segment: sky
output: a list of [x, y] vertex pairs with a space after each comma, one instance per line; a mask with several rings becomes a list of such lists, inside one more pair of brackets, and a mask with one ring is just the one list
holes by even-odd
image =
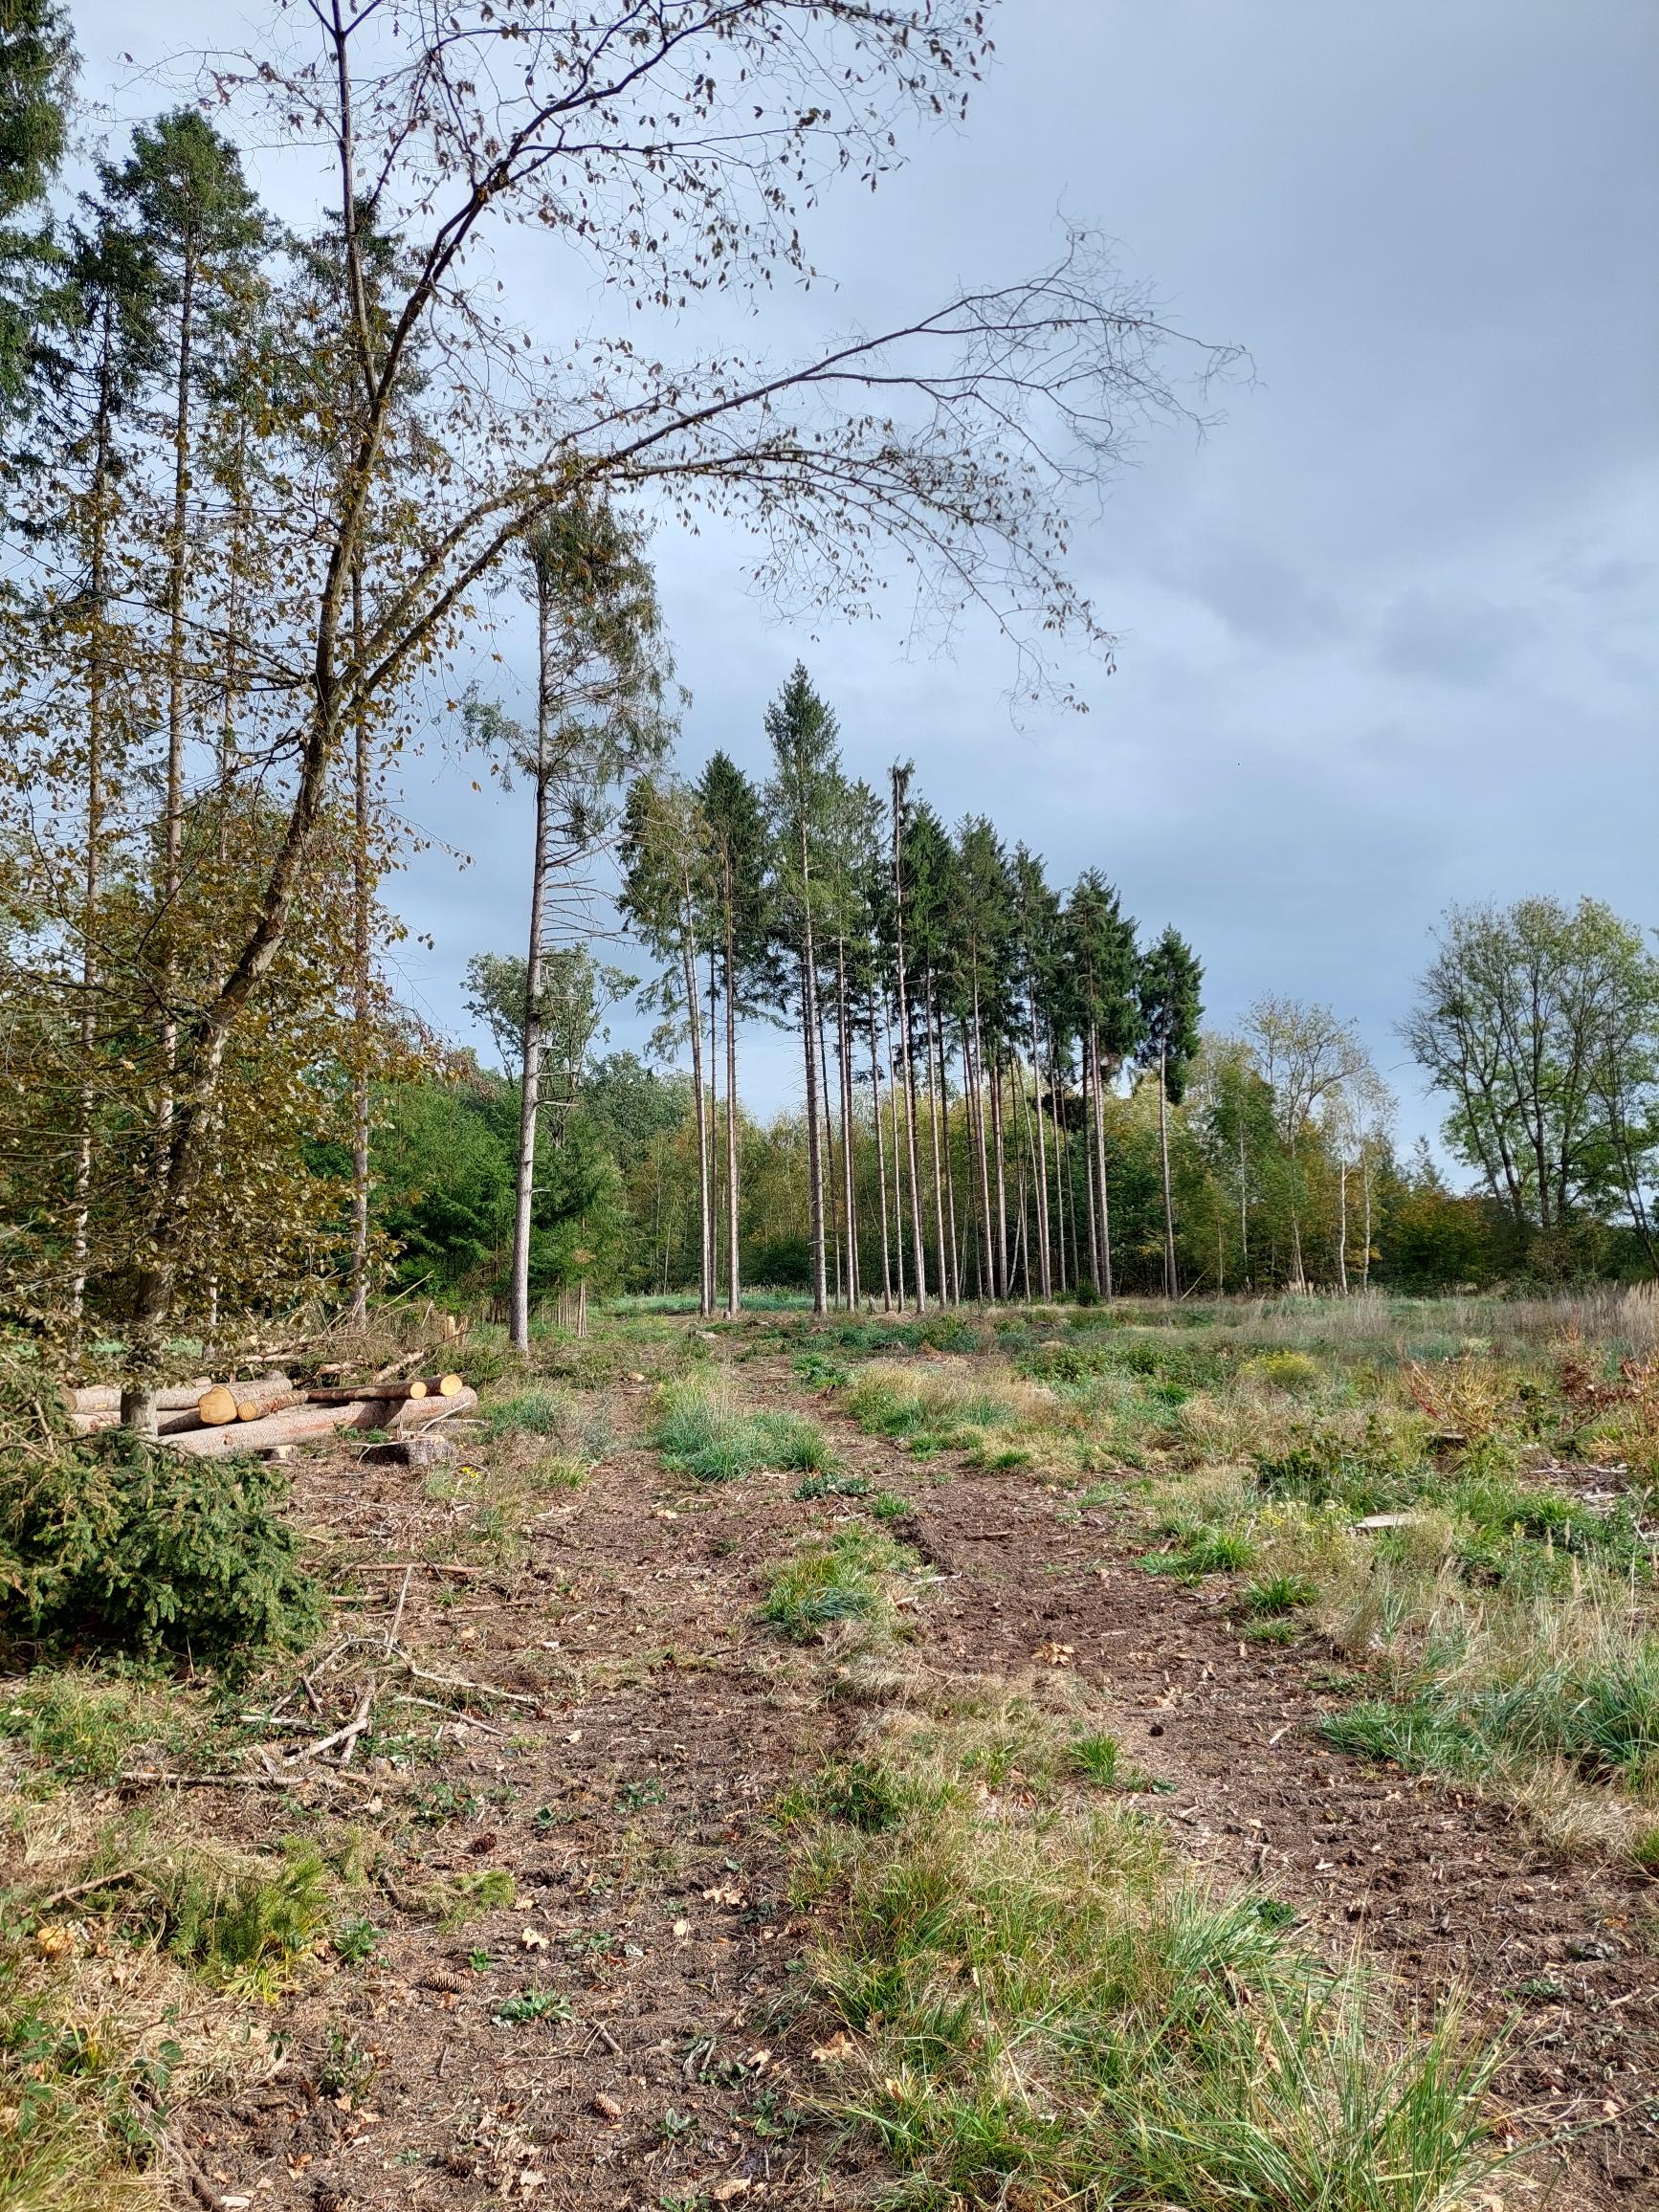
[[[1325, 1003], [1355, 1021], [1398, 1094], [1406, 1141], [1437, 1123], [1395, 1032], [1449, 903], [1588, 894], [1652, 926], [1659, 800], [1654, 756], [1659, 593], [1659, 9], [1643, 0], [1405, 0], [1384, 11], [1280, 0], [1007, 0], [997, 24], [998, 62], [961, 129], [917, 139], [910, 166], [877, 194], [827, 199], [807, 240], [828, 283], [773, 310], [787, 338], [923, 305], [963, 279], [1016, 276], [1049, 258], [1068, 219], [1109, 232], [1126, 279], [1153, 286], [1167, 321], [1205, 340], [1247, 346], [1251, 366], [1212, 401], [1221, 417], [1202, 440], [1177, 425], [1152, 431], [1074, 549], [1080, 579], [1118, 640], [1115, 676], [1069, 662], [1092, 711], [1010, 713], [1010, 655], [986, 630], [964, 625], [942, 655], [894, 626], [788, 623], [748, 591], [739, 538], [660, 532], [653, 546], [680, 679], [690, 692], [679, 759], [693, 774], [717, 745], [763, 770], [763, 710], [799, 656], [838, 713], [847, 767], [874, 781], [901, 755], [947, 818], [980, 811], [1046, 855], [1052, 879], [1101, 867], [1150, 936], [1173, 921], [1205, 962], [1206, 1019], [1226, 1030], [1262, 992]], [[466, 1038], [463, 970], [473, 952], [520, 949], [527, 887], [528, 810], [434, 736], [409, 773], [409, 816], [431, 840], [391, 886], [413, 936], [399, 953], [399, 986], [430, 1020]], [[122, 62], [235, 37], [236, 10], [156, 0], [145, 12], [87, 0], [74, 9], [86, 85], [127, 118], [161, 101]], [[747, 1101], [761, 1112], [795, 1103], [801, 1075], [785, 1037], [757, 1031], [745, 1051]], [[512, 626], [477, 664], [510, 697], [529, 675], [523, 628]], [[517, 247], [502, 273], [531, 302], [548, 275]], [[621, 1011], [614, 1042], [638, 1044], [646, 1025]]]

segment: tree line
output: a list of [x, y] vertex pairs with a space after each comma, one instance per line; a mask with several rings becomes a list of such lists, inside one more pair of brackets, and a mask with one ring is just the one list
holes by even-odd
[[[388, 986], [386, 955], [401, 932], [385, 883], [414, 837], [402, 795], [410, 746], [453, 714], [538, 788], [548, 914], [526, 940], [534, 969], [566, 887], [606, 847], [603, 793], [615, 769], [658, 758], [669, 707], [634, 554], [649, 521], [741, 520], [775, 601], [863, 605], [888, 559], [914, 562], [929, 621], [987, 608], [1014, 645], [1019, 686], [1046, 697], [1054, 637], [1112, 647], [1070, 573], [1069, 520], [1122, 458], [1124, 425], [1173, 414], [1229, 356], [1161, 325], [1093, 234], [1069, 231], [1042, 267], [908, 303], [890, 325], [779, 356], [759, 326], [702, 345], [681, 308], [710, 295], [757, 303], [779, 275], [807, 284], [814, 202], [836, 176], [874, 187], [901, 161], [908, 129], [960, 112], [990, 52], [978, 0], [799, 8], [790, 0], [689, 0], [643, 12], [621, 0], [571, 12], [525, 0], [460, 0], [443, 11], [256, 10], [246, 50], [199, 57], [202, 94], [112, 135], [77, 95], [73, 33], [57, 0], [14, 0], [0, 15], [0, 999], [9, 1077], [0, 1143], [0, 1299], [15, 1324], [70, 1347], [119, 1345], [126, 1417], [153, 1427], [155, 1388], [182, 1335], [232, 1342], [266, 1315], [339, 1286], [359, 1316], [385, 1258], [373, 1183], [376, 1102], [395, 1076], [442, 1057]], [[521, 722], [460, 693], [455, 668], [483, 659], [514, 575], [528, 585], [541, 644], [538, 701]], [[581, 330], [532, 326], [493, 276], [493, 242], [507, 229], [538, 244], [538, 301], [592, 295]], [[248, 180], [245, 145], [285, 144], [313, 192], [309, 216], [279, 223]], [[523, 1085], [517, 1205], [534, 1211], [539, 1102]]]

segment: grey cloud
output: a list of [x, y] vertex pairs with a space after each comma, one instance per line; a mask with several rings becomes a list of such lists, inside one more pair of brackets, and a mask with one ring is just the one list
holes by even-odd
[[1401, 594], [1386, 611], [1380, 628], [1377, 656], [1381, 667], [1396, 675], [1427, 676], [1451, 685], [1479, 686], [1502, 675], [1537, 633], [1537, 618], [1525, 609], [1496, 605], [1471, 593], [1412, 588]]

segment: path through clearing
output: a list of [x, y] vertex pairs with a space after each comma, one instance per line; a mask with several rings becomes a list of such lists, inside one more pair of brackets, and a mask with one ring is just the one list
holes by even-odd
[[[463, 1574], [424, 1567], [410, 1577], [400, 1639], [424, 1668], [535, 1701], [475, 1699], [441, 1764], [309, 1784], [312, 1810], [359, 1820], [380, 1845], [386, 1871], [365, 1911], [381, 1930], [375, 1963], [338, 1967], [280, 2008], [291, 2059], [268, 2086], [197, 2119], [198, 2196], [279, 2208], [449, 2208], [500, 2201], [597, 2208], [866, 2201], [881, 2177], [863, 2152], [789, 2116], [827, 2079], [797, 1966], [811, 1929], [787, 1904], [787, 1868], [765, 1808], [859, 1724], [858, 1713], [823, 1700], [824, 1656], [784, 1645], [756, 1624], [762, 1568], [851, 1500], [796, 1501], [794, 1475], [697, 1487], [667, 1478], [654, 1454], [628, 1446], [603, 1460], [586, 1487], [529, 1520], [519, 1563]], [[915, 1612], [914, 1662], [940, 1678], [1072, 1669], [1108, 1700], [1107, 1723], [1138, 1764], [1172, 1788], [1146, 1802], [1196, 1859], [1281, 1895], [1333, 1949], [1361, 1942], [1424, 1997], [1461, 1978], [1493, 2015], [1520, 2015], [1502, 2100], [1585, 2133], [1554, 2202], [1596, 2212], [1659, 2201], [1659, 1965], [1638, 1934], [1653, 1886], [1608, 1869], [1567, 1873], [1534, 1850], [1510, 1817], [1450, 1790], [1332, 1755], [1312, 1729], [1330, 1694], [1315, 1659], [1237, 1642], [1219, 1594], [1144, 1574], [1128, 1514], [1077, 1510], [1026, 1474], [985, 1475], [941, 1457], [923, 1467], [802, 1389], [785, 1359], [759, 1356], [733, 1367], [744, 1396], [823, 1421], [847, 1467], [911, 1502], [896, 1528], [942, 1576]], [[332, 1455], [299, 1470], [298, 1508], [368, 1568], [414, 1559], [443, 1516], [406, 1470], [363, 1475]], [[431, 1897], [482, 1891], [490, 1869], [510, 1874], [517, 1895], [447, 1931], [433, 1920]], [[388, 1625], [401, 1577], [365, 1574], [364, 1632]], [[270, 1810], [265, 1793], [232, 1793], [222, 1819], [252, 1840]], [[620, 1418], [646, 1418], [643, 1384], [613, 1398]], [[1516, 2179], [1513, 2202], [1543, 2202], [1537, 2183]]]

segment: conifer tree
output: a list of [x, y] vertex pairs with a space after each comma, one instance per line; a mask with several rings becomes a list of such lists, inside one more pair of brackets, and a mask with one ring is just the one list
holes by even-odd
[[1190, 947], [1172, 927], [1168, 927], [1140, 959], [1137, 983], [1137, 997], [1141, 1034], [1138, 1051], [1141, 1065], [1155, 1073], [1159, 1092], [1161, 1170], [1164, 1226], [1164, 1290], [1171, 1300], [1180, 1297], [1169, 1159], [1168, 1106], [1182, 1103], [1188, 1064], [1198, 1046], [1202, 1008], [1200, 993], [1204, 970]]
[[716, 940], [723, 965], [724, 1036], [726, 1070], [725, 1156], [727, 1254], [726, 1313], [735, 1318], [741, 1305], [740, 1093], [738, 1079], [738, 1025], [772, 989], [765, 874], [767, 852], [766, 827], [759, 793], [725, 752], [714, 753], [697, 785], [697, 799], [707, 831]]
[[814, 1312], [828, 1309], [827, 1229], [824, 1124], [828, 1117], [820, 1026], [817, 913], [823, 896], [818, 874], [832, 823], [840, 779], [838, 729], [834, 716], [814, 689], [805, 666], [798, 662], [775, 701], [766, 709], [765, 729], [772, 749], [773, 771], [764, 793], [772, 845], [773, 908], [780, 935], [795, 963], [797, 1006], [802, 1031], [807, 1133], [809, 1233]]

